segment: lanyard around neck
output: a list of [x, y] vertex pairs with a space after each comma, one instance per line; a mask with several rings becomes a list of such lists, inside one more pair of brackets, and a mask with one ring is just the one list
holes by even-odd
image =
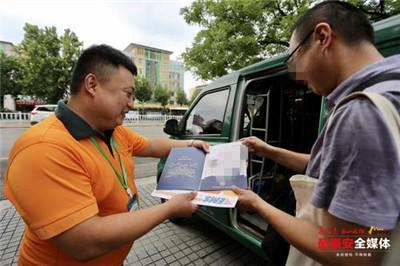
[[90, 139], [92, 142], [101, 153], [103, 156], [107, 161], [112, 168], [118, 179], [125, 190], [129, 189], [128, 188], [127, 183], [127, 176], [125, 168], [119, 152], [117, 146], [112, 137], [110, 139], [111, 144], [117, 153], [118, 155], [120, 164], [122, 171], [123, 176], [120, 175], [116, 169], [103, 149], [98, 143], [94, 137], [90, 137]]

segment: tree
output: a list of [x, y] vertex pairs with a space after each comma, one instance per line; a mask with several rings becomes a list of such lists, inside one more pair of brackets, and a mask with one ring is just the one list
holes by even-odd
[[[182, 8], [180, 12], [188, 24], [197, 25], [202, 28], [195, 37], [191, 48], [186, 48], [182, 56], [184, 60], [185, 67], [189, 69], [202, 79], [209, 80], [223, 75], [229, 72], [259, 61], [287, 50], [291, 32], [291, 28], [300, 15], [304, 13], [310, 6], [322, 0], [282, 0], [276, 1], [254, 0], [223, 0], [219, 1], [207, 0], [195, 0], [190, 6]], [[394, 0], [383, 1], [373, 0], [352, 0], [353, 3], [361, 8], [372, 18], [383, 18], [400, 12], [400, 1]]]
[[57, 32], [55, 27], [46, 27], [42, 29], [34, 25], [26, 23], [24, 27], [24, 39], [17, 48], [18, 56], [22, 66], [20, 80], [22, 87], [23, 93], [29, 95], [42, 99], [50, 103], [55, 103], [66, 96], [68, 92], [72, 69], [81, 51], [82, 44], [74, 33], [68, 29], [65, 30], [63, 35], [58, 37]]
[[188, 103], [186, 95], [183, 89], [179, 89], [177, 92], [177, 98], [176, 100], [178, 105], [186, 105]]
[[155, 87], [154, 92], [154, 99], [162, 105], [164, 112], [165, 110], [165, 106], [167, 105], [171, 95], [169, 89], [165, 86], [163, 86], [159, 84], [158, 83]]
[[4, 95], [10, 94], [16, 98], [21, 93], [21, 86], [19, 82], [18, 82], [20, 75], [21, 66], [16, 56], [7, 56], [4, 52], [0, 50], [0, 86], [1, 84], [0, 93], [0, 110], [4, 110]]
[[400, 2], [397, 0], [375, 0], [371, 1], [361, 0], [350, 0], [347, 2], [349, 2], [360, 8], [369, 18], [372, 22], [378, 21], [389, 17], [400, 13]]
[[143, 77], [139, 76], [138, 75], [135, 79], [135, 98], [140, 102], [138, 103], [142, 103], [142, 109], [144, 109], [144, 103], [150, 100], [152, 95], [152, 93], [149, 82]]
[[287, 49], [290, 36], [289, 28], [302, 11], [306, 9], [312, 1], [308, 0], [287, 0], [275, 1], [253, 0], [238, 0], [230, 1], [224, 0], [216, 2], [211, 0], [199, 1], [193, 2], [190, 7], [181, 8], [181, 13], [188, 24], [197, 24], [203, 28], [195, 37], [192, 47], [186, 49], [182, 56], [186, 67], [190, 69], [203, 79], [208, 80], [221, 76], [229, 72], [259, 61], [269, 55], [278, 53]]

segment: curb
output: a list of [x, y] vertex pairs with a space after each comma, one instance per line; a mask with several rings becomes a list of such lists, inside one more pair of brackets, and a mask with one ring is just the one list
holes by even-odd
[[24, 124], [20, 123], [22, 124], [14, 123], [6, 124], [0, 123], [0, 128], [29, 128], [30, 126], [30, 124], [26, 124], [22, 123]]

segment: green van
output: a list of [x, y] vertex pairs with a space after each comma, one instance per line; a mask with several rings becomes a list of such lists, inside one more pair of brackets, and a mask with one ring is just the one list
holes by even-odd
[[[327, 113], [324, 99], [314, 94], [303, 85], [296, 83], [290, 79], [284, 61], [287, 55], [280, 55], [249, 66], [224, 76], [209, 84], [206, 90], [199, 95], [185, 114], [179, 123], [175, 120], [167, 120], [163, 131], [175, 139], [199, 139], [209, 142], [211, 145], [235, 141], [243, 137], [254, 135], [272, 145], [286, 148], [295, 151], [309, 153], [314, 142], [325, 121]], [[199, 216], [215, 226], [274, 264], [282, 264], [286, 260], [288, 245], [258, 214], [241, 211], [237, 209], [225, 209], [209, 207], [202, 207], [198, 212]], [[271, 204], [289, 213], [294, 214], [295, 206], [294, 196], [287, 179], [294, 173], [289, 170], [267, 159], [249, 156], [248, 173], [248, 183], [250, 188]], [[384, 56], [388, 56], [400, 53], [400, 14], [378, 22], [374, 24], [376, 45]], [[158, 177], [159, 177], [165, 161], [161, 160], [158, 166]]]

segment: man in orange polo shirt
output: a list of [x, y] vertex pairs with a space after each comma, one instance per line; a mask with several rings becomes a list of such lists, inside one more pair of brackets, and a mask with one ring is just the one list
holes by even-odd
[[192, 145], [207, 151], [209, 146], [201, 141], [182, 141], [167, 139], [158, 139], [150, 140], [122, 126], [125, 114], [133, 107], [134, 93], [134, 77], [137, 73], [136, 66], [121, 52], [105, 45], [90, 47], [82, 53], [74, 69], [71, 85], [71, 96], [67, 104], [60, 101], [54, 115], [25, 131], [15, 144], [9, 156], [9, 163], [5, 175], [5, 193], [25, 221], [25, 232], [20, 248], [19, 265], [121, 265], [132, 246], [133, 242], [169, 217], [189, 216], [198, 209], [191, 201], [195, 197], [195, 193], [180, 195], [163, 204], [144, 209], [138, 209], [138, 195], [134, 180], [134, 164], [132, 156], [161, 157], [167, 156], [171, 148]]

